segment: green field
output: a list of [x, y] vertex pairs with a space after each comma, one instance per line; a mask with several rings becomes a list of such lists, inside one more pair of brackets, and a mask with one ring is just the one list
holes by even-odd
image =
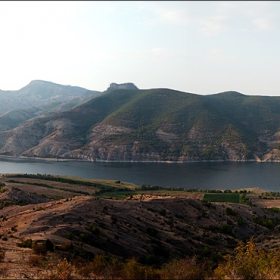
[[206, 193], [203, 198], [203, 200], [211, 202], [227, 202], [236, 203], [240, 203], [240, 195], [237, 193]]

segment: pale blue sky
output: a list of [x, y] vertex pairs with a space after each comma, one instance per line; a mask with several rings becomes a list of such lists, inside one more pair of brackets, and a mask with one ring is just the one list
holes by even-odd
[[121, 83], [132, 82], [141, 89], [154, 88], [168, 88], [200, 94], [209, 94], [232, 90], [251, 95], [280, 95], [280, 1], [152, 1], [84, 1], [65, 1], [6, 2], [0, 1], [0, 90], [16, 90], [28, 84], [31, 80], [40, 79], [66, 85], [73, 85], [101, 91], [106, 90], [111, 82]]

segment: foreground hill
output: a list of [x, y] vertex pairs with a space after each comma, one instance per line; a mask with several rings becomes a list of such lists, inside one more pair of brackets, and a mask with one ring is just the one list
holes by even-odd
[[[39, 278], [34, 276], [38, 267], [46, 271], [45, 262], [65, 257], [72, 262], [80, 261], [84, 265], [86, 261], [90, 262], [100, 255], [113, 258], [123, 262], [135, 257], [139, 263], [153, 267], [159, 267], [173, 260], [196, 257], [198, 262], [205, 261], [210, 263], [213, 270], [221, 260], [223, 256], [232, 252], [240, 240], [247, 242], [254, 236], [258, 248], [265, 248], [273, 251], [279, 248], [280, 242], [278, 229], [280, 222], [279, 209], [280, 203], [276, 196], [272, 197], [270, 209], [263, 208], [256, 205], [269, 200], [259, 198], [262, 193], [258, 190], [236, 193], [232, 193], [232, 197], [236, 195], [247, 199], [240, 203], [224, 202], [211, 202], [202, 199], [204, 193], [196, 191], [178, 191], [162, 190], [161, 195], [159, 191], [145, 190], [139, 191], [139, 187], [117, 181], [100, 181], [76, 179], [64, 177], [44, 175], [32, 175], [24, 174], [19, 176], [10, 174], [0, 177], [2, 186], [0, 196], [1, 213], [0, 228], [0, 273], [4, 268], [8, 269], [6, 278]], [[100, 197], [100, 190], [113, 188], [119, 193], [125, 186], [127, 195], [125, 199], [115, 199], [113, 191], [110, 200]], [[85, 190], [94, 192], [85, 195]], [[46, 257], [41, 257], [47, 254], [44, 248], [49, 251]], [[107, 268], [102, 266], [102, 271]]]
[[106, 92], [68, 111], [54, 113], [34, 118], [11, 130], [0, 132], [0, 154], [5, 155], [36, 157], [58, 157], [67, 159], [129, 161], [174, 161], [231, 160], [235, 161], [250, 160], [265, 161], [280, 160], [279, 141], [280, 113], [280, 97], [247, 96], [236, 92], [227, 92], [204, 96], [167, 89], [138, 90], [133, 84], [126, 84], [122, 87], [113, 84]]

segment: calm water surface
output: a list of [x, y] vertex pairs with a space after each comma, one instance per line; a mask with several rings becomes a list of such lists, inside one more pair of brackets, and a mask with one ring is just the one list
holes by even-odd
[[35, 173], [58, 175], [66, 175], [92, 179], [109, 179], [130, 182], [139, 185], [144, 183], [166, 187], [166, 186], [190, 188], [219, 189], [229, 188], [233, 189], [249, 187], [258, 187], [270, 191], [280, 191], [280, 163], [267, 163], [249, 162], [245, 163], [231, 162], [191, 163], [185, 163], [181, 164], [175, 163], [170, 164], [164, 163], [117, 163], [95, 162], [60, 162], [30, 159], [0, 158], [0, 173]]

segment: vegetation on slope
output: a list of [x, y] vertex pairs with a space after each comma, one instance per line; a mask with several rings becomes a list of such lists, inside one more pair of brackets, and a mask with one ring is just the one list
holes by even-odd
[[55, 113], [28, 121], [23, 125], [6, 132], [0, 132], [1, 141], [0, 154], [68, 158], [94, 160], [176, 161], [215, 160], [280, 160], [278, 133], [280, 126], [280, 98], [276, 97], [247, 96], [236, 92], [227, 92], [204, 96], [167, 89], [150, 89], [146, 90], [130, 89], [111, 89], [83, 104], [65, 112]]
[[[64, 279], [91, 278], [146, 279], [223, 279], [229, 278], [250, 279], [277, 278], [279, 274], [280, 261], [277, 253], [280, 243], [278, 232], [280, 223], [279, 192], [264, 192], [258, 189], [238, 190], [207, 190], [173, 188], [165, 189], [158, 186], [145, 185], [137, 186], [125, 182], [102, 180], [85, 180], [78, 178], [40, 174], [8, 174], [0, 177], [1, 189], [0, 249], [0, 271], [4, 278], [21, 278], [23, 272], [30, 277]], [[21, 269], [12, 277], [13, 267], [20, 262]], [[48, 194], [54, 195], [43, 201], [38, 198]], [[101, 198], [102, 189], [109, 199]], [[263, 203], [269, 203], [269, 209], [262, 207]], [[125, 194], [124, 199], [120, 199], [119, 193]], [[12, 251], [18, 252], [12, 257]], [[61, 197], [54, 197], [60, 192]], [[18, 259], [13, 263], [14, 258]]]

